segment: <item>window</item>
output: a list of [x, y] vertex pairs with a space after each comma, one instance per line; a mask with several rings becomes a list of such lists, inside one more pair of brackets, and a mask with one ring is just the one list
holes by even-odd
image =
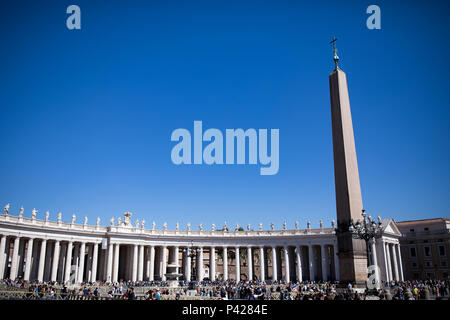
[[411, 247], [410, 250], [410, 256], [412, 257], [416, 257], [416, 248], [415, 247]]
[[446, 267], [447, 265], [447, 261], [443, 260], [441, 262], [441, 267]]
[[424, 231], [429, 231], [429, 228], [427, 226], [425, 229], [424, 227]]
[[431, 261], [425, 261], [425, 267], [429, 267], [427, 268], [432, 267], [432, 265]]
[[431, 247], [429, 246], [425, 246], [424, 249], [424, 253], [426, 257], [430, 257], [431, 255]]
[[445, 256], [445, 246], [441, 245], [439, 245], [439, 255], [441, 256]]
[[414, 232], [414, 229], [410, 229], [410, 232]]
[[417, 268], [417, 264], [418, 263], [412, 262], [412, 264], [411, 264], [413, 268]]

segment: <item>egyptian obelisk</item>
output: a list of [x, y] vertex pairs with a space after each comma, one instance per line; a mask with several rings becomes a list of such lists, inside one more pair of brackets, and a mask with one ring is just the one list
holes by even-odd
[[346, 283], [350, 282], [359, 285], [363, 286], [367, 278], [367, 256], [365, 242], [359, 239], [353, 239], [351, 234], [348, 229], [350, 220], [356, 221], [361, 218], [361, 214], [363, 208], [356, 152], [349, 98], [346, 75], [338, 66], [339, 59], [335, 44], [335, 37], [332, 42], [334, 55], [335, 69], [329, 76], [332, 122], [333, 147], [336, 201], [337, 217], [337, 237], [340, 275], [340, 281]]

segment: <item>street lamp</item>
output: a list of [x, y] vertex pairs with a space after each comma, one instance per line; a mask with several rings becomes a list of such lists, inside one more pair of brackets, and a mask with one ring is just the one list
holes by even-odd
[[[184, 248], [183, 251], [187, 257], [191, 258], [191, 269], [193, 272], [194, 274], [194, 258], [196, 258], [200, 252], [202, 250], [199, 248], [194, 249], [193, 246], [193, 241], [191, 241], [191, 244], [189, 248]], [[188, 281], [191, 281], [191, 279], [188, 279]], [[191, 277], [192, 279], [192, 275], [191, 273]], [[197, 271], [196, 268], [195, 271]]]
[[[362, 222], [358, 219], [356, 223], [351, 218], [348, 230], [352, 233], [352, 237], [356, 239], [361, 239], [365, 241], [366, 245], [367, 258], [369, 258], [369, 244], [372, 252], [372, 265], [374, 265], [374, 269], [371, 273], [371, 267], [369, 264], [369, 259], [368, 259], [368, 268], [370, 273], [369, 278], [372, 273], [376, 277], [372, 281], [371, 285], [375, 285], [370, 289], [378, 289], [380, 281], [376, 253], [375, 238], [382, 234], [381, 224], [382, 224], [380, 215], [378, 218], [378, 222], [374, 221], [371, 216], [367, 216], [367, 215], [364, 209], [362, 209]], [[365, 284], [368, 286], [368, 283]]]

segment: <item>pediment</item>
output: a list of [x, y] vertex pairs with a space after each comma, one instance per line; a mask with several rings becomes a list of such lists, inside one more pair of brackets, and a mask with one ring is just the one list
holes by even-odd
[[382, 224], [383, 230], [382, 228], [383, 232], [384, 233], [397, 236], [401, 238], [402, 234], [398, 228], [394, 220], [392, 219], [385, 219]]

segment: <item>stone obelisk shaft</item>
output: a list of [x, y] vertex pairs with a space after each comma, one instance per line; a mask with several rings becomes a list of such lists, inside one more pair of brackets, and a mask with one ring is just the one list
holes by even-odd
[[362, 209], [363, 209], [356, 152], [352, 121], [348, 91], [346, 76], [344, 72], [337, 67], [329, 76], [332, 122], [333, 144], [335, 179], [336, 202], [338, 229], [337, 235], [340, 272], [340, 280], [344, 282], [350, 282], [359, 284], [363, 284], [367, 278], [367, 256], [364, 240], [353, 239], [351, 234], [348, 230], [349, 223], [352, 218], [355, 221], [361, 218]]

